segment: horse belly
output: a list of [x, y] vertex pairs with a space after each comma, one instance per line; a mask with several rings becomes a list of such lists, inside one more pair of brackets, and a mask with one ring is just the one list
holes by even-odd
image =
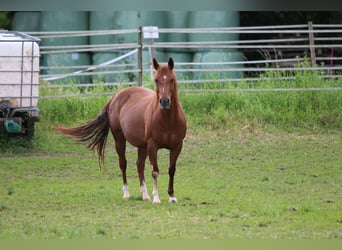
[[124, 136], [128, 142], [134, 146], [138, 147], [142, 146], [146, 144], [145, 133], [145, 113], [149, 106], [151, 101], [151, 97], [155, 94], [151, 90], [139, 87], [131, 87], [120, 91], [114, 98], [111, 107], [111, 126], [114, 131], [120, 131]]
[[145, 130], [145, 125], [144, 114], [143, 110], [141, 110], [137, 108], [129, 110], [128, 111], [123, 113], [123, 114], [120, 121], [121, 129], [127, 141], [134, 146], [139, 147], [146, 145]]

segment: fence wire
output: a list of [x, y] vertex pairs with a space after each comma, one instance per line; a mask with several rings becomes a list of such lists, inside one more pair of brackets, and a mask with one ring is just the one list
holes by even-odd
[[[141, 79], [136, 78], [139, 73], [144, 75], [145, 81], [149, 81], [151, 73], [151, 54], [161, 52], [168, 52], [171, 56], [174, 50], [179, 50], [185, 53], [205, 53], [209, 51], [215, 51], [220, 53], [235, 51], [244, 55], [239, 59], [224, 59], [220, 61], [194, 61], [194, 60], [175, 62], [175, 71], [177, 75], [186, 75], [186, 78], [178, 77], [179, 84], [183, 85], [179, 90], [197, 92], [202, 90], [187, 89], [188, 85], [215, 82], [258, 82], [266, 72], [281, 72], [281, 80], [289, 80], [294, 79], [293, 72], [300, 71], [317, 71], [323, 79], [332, 79], [340, 82], [342, 66], [342, 25], [311, 24], [242, 27], [208, 28], [197, 28], [167, 29], [159, 28], [158, 32], [162, 34], [203, 34], [208, 36], [208, 40], [190, 42], [164, 41], [141, 39], [142, 28], [123, 30], [67, 31], [53, 32], [27, 32], [31, 35], [38, 37], [42, 40], [40, 48], [43, 60], [47, 55], [58, 54], [62, 55], [82, 53], [87, 53], [91, 56], [103, 52], [112, 53], [112, 58], [96, 65], [41, 65], [41, 78], [51, 82], [49, 86], [62, 87], [67, 85], [56, 82], [62, 78], [75, 83], [77, 78], [86, 76], [90, 78], [101, 75], [105, 78], [114, 75], [130, 75], [130, 79], [108, 80], [103, 83], [90, 80], [76, 85], [80, 87], [99, 86], [142, 85]], [[128, 35], [136, 36], [136, 42], [111, 44], [66, 45], [50, 46], [44, 45], [44, 39], [80, 37]], [[205, 91], [312, 91], [341, 90], [342, 86], [331, 88], [306, 88], [238, 89], [219, 89]], [[219, 40], [211, 41], [210, 37], [219, 34], [236, 35], [237, 39], [229, 40]], [[215, 79], [198, 78], [195, 74], [211, 74]], [[62, 72], [68, 70], [68, 73], [50, 73], [53, 72]], [[140, 56], [143, 63], [137, 62]], [[228, 77], [233, 73], [235, 77]]]

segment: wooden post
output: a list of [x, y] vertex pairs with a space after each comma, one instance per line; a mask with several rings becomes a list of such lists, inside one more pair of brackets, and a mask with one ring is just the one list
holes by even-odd
[[155, 56], [155, 48], [153, 46], [153, 38], [150, 38], [149, 42], [150, 46], [149, 50], [150, 58], [150, 71], [151, 79], [153, 79], [153, 59]]
[[138, 76], [138, 86], [142, 86], [142, 76], [143, 72], [142, 57], [142, 27], [139, 27], [138, 36], [138, 71], [139, 69]]
[[316, 64], [316, 62], [315, 47], [314, 40], [313, 25], [312, 21], [310, 21], [308, 22], [309, 36], [310, 52], [311, 62], [311, 66], [315, 66]]
[[150, 46], [150, 51], [151, 63], [152, 65], [153, 59], [155, 56], [155, 48], [153, 46], [154, 41], [152, 37], [149, 42]]
[[145, 39], [150, 39], [149, 42], [149, 49], [150, 59], [151, 75], [151, 79], [153, 79], [153, 59], [155, 56], [155, 49], [153, 45], [153, 39], [155, 38], [159, 38], [158, 27], [156, 26], [144, 26], [142, 29], [143, 35]]

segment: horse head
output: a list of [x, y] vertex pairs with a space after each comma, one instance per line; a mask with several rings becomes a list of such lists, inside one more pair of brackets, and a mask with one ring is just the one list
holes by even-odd
[[154, 79], [156, 86], [156, 90], [157, 96], [159, 100], [159, 105], [161, 109], [169, 110], [171, 107], [171, 100], [177, 98], [177, 84], [176, 77], [173, 71], [174, 66], [174, 62], [172, 58], [169, 58], [168, 63], [165, 65], [160, 65], [154, 57], [153, 59], [153, 66], [156, 71], [155, 74]]

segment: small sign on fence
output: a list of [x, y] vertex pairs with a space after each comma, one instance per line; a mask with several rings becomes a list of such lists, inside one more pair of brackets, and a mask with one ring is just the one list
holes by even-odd
[[158, 39], [159, 37], [158, 27], [156, 26], [144, 26], [143, 29], [143, 37], [146, 39]]

